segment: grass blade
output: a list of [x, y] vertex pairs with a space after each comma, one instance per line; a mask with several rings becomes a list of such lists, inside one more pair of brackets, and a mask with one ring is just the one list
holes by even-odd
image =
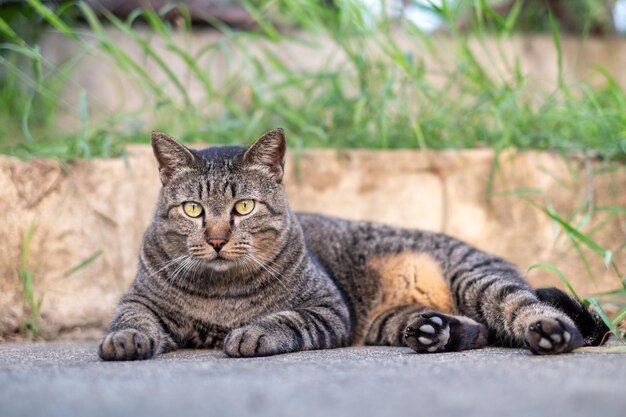
[[130, 69], [133, 73], [137, 74], [139, 80], [145, 83], [154, 94], [159, 98], [163, 98], [165, 95], [162, 89], [151, 77], [141, 65], [137, 63], [122, 49], [114, 42], [109, 39], [99, 20], [91, 8], [85, 2], [79, 2], [78, 6], [89, 25], [98, 37], [102, 51], [109, 55], [113, 60], [116, 65], [123, 69]]
[[556, 49], [557, 55], [558, 84], [561, 89], [565, 87], [563, 76], [563, 62], [562, 51], [559, 32], [557, 23], [553, 13], [550, 9], [549, 12], [549, 17], [551, 32], [552, 32], [553, 42]]
[[34, 9], [50, 24], [56, 29], [63, 33], [63, 34], [76, 41], [81, 42], [75, 31], [69, 26], [65, 23], [52, 11], [48, 7], [44, 5], [38, 0], [26, 0], [29, 5]]
[[608, 316], [598, 301], [595, 297], [588, 297], [586, 300], [593, 306], [596, 311], [603, 321], [614, 335], [619, 339], [621, 339], [619, 332], [613, 322]]
[[527, 273], [534, 269], [540, 268], [548, 270], [552, 272], [558, 276], [560, 280], [564, 283], [570, 292], [574, 297], [577, 301], [582, 302], [581, 298], [578, 295], [569, 281], [565, 277], [559, 269], [553, 265], [548, 263], [539, 263], [531, 265], [528, 269]]
[[42, 298], [37, 302], [35, 301], [34, 278], [34, 271], [29, 268], [29, 258], [31, 250], [31, 245], [36, 225], [36, 218], [33, 218], [25, 234], [22, 246], [21, 261], [20, 267], [17, 272], [22, 284], [22, 290], [23, 316], [29, 310], [28, 326], [24, 321], [24, 317], [22, 317], [22, 322], [20, 326], [22, 333], [27, 335], [32, 338], [37, 336], [39, 329], [38, 323], [39, 315], [39, 309], [41, 305]]
[[142, 49], [146, 55], [150, 57], [165, 74], [179, 92], [184, 99], [186, 104], [191, 108], [191, 101], [185, 88], [173, 71], [150, 45], [148, 41], [140, 36], [128, 25], [123, 22], [113, 14], [105, 9], [103, 9], [102, 12], [112, 24], [136, 42]]
[[4, 19], [0, 16], [0, 33], [8, 38], [12, 41], [16, 43], [21, 45], [24, 44], [24, 40], [20, 38]]
[[626, 308], [623, 308], [620, 313], [619, 312], [615, 318], [614, 318], [612, 322], [614, 326], [619, 326], [622, 321], [626, 320]]
[[94, 253], [80, 262], [63, 273], [63, 278], [67, 278], [77, 272], [86, 267], [102, 255], [103, 251], [99, 250]]

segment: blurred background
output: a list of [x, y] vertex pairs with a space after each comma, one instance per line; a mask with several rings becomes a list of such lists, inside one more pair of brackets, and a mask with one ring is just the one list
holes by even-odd
[[322, 1], [155, 1], [88, 0], [76, 2], [28, 0], [18, 1], [2, 0], [0, 7], [0, 115], [0, 152], [24, 157], [37, 156], [80, 158], [119, 155], [128, 142], [146, 142], [150, 130], [163, 129], [187, 142], [240, 143], [273, 125], [288, 129], [293, 147], [429, 148], [506, 147], [595, 151], [608, 158], [622, 158], [626, 148], [625, 119], [626, 50], [622, 41], [626, 28], [626, 1], [607, 0], [571, 0], [381, 1], [376, 0]]
[[141, 234], [149, 219], [159, 184], [148, 147], [150, 131], [161, 130], [189, 144], [246, 144], [272, 127], [286, 128], [290, 150], [288, 189], [294, 208], [447, 232], [517, 262], [535, 284], [562, 286], [598, 310], [617, 334], [626, 320], [626, 123], [626, 0], [310, 0], [242, 1], [86, 0], [82, 1], [0, 0], [0, 155], [0, 204], [5, 218], [0, 230], [7, 243], [0, 245], [0, 339], [13, 335], [52, 338], [91, 327], [101, 333], [117, 299], [132, 281]]

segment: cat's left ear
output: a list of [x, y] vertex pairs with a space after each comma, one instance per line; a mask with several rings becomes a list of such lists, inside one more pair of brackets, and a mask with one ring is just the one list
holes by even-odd
[[159, 174], [162, 184], [166, 186], [174, 175], [187, 169], [191, 168], [197, 158], [189, 149], [171, 137], [163, 133], [154, 131], [151, 136], [151, 142], [154, 154], [158, 162]]
[[286, 142], [284, 130], [280, 127], [269, 131], [256, 140], [254, 144], [250, 146], [244, 155], [244, 161], [249, 164], [271, 175], [277, 182], [281, 182], [284, 172], [284, 163], [286, 148]]

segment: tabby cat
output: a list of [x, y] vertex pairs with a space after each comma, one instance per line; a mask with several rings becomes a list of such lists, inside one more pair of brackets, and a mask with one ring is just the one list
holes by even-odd
[[596, 315], [558, 289], [532, 290], [513, 265], [447, 235], [391, 227], [369, 222], [344, 220], [312, 214], [296, 214], [290, 210], [282, 182], [286, 144], [283, 129], [270, 130], [248, 148], [231, 146], [192, 151], [161, 132], [152, 133], [152, 144], [162, 185], [154, 216], [144, 236], [136, 279], [119, 303], [108, 333], [99, 346], [99, 356], [105, 360], [142, 360], [180, 348], [222, 348], [229, 357], [251, 357], [362, 344], [371, 345], [408, 346], [418, 353], [446, 352], [480, 348], [490, 343], [509, 346], [525, 346], [534, 354], [559, 354], [587, 344], [598, 344], [607, 329]]

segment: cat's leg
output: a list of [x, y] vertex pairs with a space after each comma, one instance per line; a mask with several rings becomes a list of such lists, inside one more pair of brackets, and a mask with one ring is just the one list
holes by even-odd
[[502, 259], [486, 254], [468, 246], [453, 256], [451, 265], [447, 266], [447, 276], [455, 306], [458, 312], [486, 325], [491, 334], [495, 335], [499, 341], [507, 345], [526, 346], [535, 354], [554, 354], [568, 352], [575, 348], [583, 345], [583, 339], [579, 330], [571, 318], [560, 310], [545, 302], [541, 301], [512, 265]]
[[352, 322], [349, 308], [340, 291], [330, 277], [310, 261], [303, 273], [309, 277], [305, 281], [308, 285], [299, 288], [293, 307], [262, 317], [233, 330], [225, 337], [223, 348], [225, 353], [232, 357], [244, 357], [267, 356], [305, 350], [325, 349], [346, 346], [351, 342], [352, 330]]
[[135, 297], [126, 295], [120, 302], [110, 326], [110, 332], [100, 343], [98, 353], [101, 359], [108, 361], [120, 361], [149, 359], [157, 354], [174, 349], [174, 342], [165, 333], [160, 324], [160, 320], [155, 311]]
[[554, 288], [537, 288], [535, 293], [539, 300], [548, 304], [558, 309], [569, 316], [575, 323], [577, 328], [582, 334], [586, 346], [598, 346], [604, 342], [610, 330], [599, 315], [594, 311], [587, 308], [582, 303], [560, 289]]
[[306, 350], [333, 348], [349, 345], [351, 328], [348, 308], [341, 300], [333, 299], [313, 305], [300, 307], [294, 310], [275, 313], [233, 330], [228, 334], [224, 342], [224, 352], [231, 357], [247, 357], [266, 356]]
[[396, 306], [384, 311], [373, 319], [363, 342], [368, 345], [379, 345], [408, 346], [419, 353], [447, 352], [481, 348], [487, 345], [488, 337], [488, 332], [486, 327], [469, 318], [442, 313], [417, 304]]

